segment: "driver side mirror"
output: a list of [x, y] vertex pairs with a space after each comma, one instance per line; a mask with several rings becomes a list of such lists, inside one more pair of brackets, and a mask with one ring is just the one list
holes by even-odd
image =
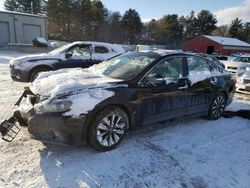
[[66, 54], [65, 52], [65, 58], [68, 59], [71, 57], [72, 57], [72, 53], [71, 52], [67, 52]]

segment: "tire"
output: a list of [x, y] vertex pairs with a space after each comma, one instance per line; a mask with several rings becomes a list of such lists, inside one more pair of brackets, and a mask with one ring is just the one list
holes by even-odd
[[100, 112], [95, 116], [94, 117], [89, 129], [89, 139], [90, 145], [94, 148], [99, 151], [108, 151], [113, 149], [120, 144], [127, 133], [128, 131], [129, 126], [129, 122], [127, 114], [121, 109], [116, 107], [109, 107]]
[[41, 68], [36, 68], [33, 70], [32, 71], [29, 78], [29, 81], [32, 82], [37, 78], [38, 74], [42, 72], [51, 71], [52, 69], [44, 67], [39, 67]]
[[220, 118], [222, 115], [225, 109], [226, 105], [226, 98], [224, 94], [220, 94], [216, 96], [213, 100], [209, 108], [208, 115], [208, 119], [212, 120], [216, 120]]

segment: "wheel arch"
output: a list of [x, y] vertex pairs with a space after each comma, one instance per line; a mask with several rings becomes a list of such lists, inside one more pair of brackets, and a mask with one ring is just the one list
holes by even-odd
[[44, 65], [46, 64], [42, 65], [39, 65], [32, 68], [29, 72], [29, 74], [28, 78], [30, 82], [32, 73], [33, 72], [36, 70], [43, 69], [54, 70], [54, 68], [52, 66], [48, 65]]
[[86, 123], [87, 126], [84, 128], [83, 133], [86, 132], [84, 133], [86, 134], [82, 135], [82, 139], [85, 139], [87, 142], [89, 138], [87, 137], [89, 136], [88, 133], [91, 127], [93, 121], [97, 114], [99, 113], [106, 108], [110, 108], [114, 107], [122, 109], [126, 114], [128, 118], [129, 122], [129, 130], [133, 129], [134, 119], [131, 114], [132, 113], [128, 106], [124, 104], [114, 103], [116, 104], [110, 104], [104, 105], [92, 111], [88, 116]]

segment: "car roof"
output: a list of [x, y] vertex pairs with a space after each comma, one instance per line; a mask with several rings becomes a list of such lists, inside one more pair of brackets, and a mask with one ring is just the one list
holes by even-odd
[[77, 42], [73, 42], [72, 45], [77, 44], [91, 44], [97, 46], [95, 45], [105, 46], [105, 47], [113, 49], [117, 51], [117, 52], [121, 52], [121, 53], [125, 52], [125, 51], [122, 46], [122, 45], [107, 43], [102, 42], [90, 41], [75, 41]]

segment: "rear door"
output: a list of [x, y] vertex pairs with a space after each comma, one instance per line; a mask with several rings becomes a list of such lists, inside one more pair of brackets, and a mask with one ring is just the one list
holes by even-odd
[[187, 86], [187, 79], [185, 76], [183, 57], [174, 57], [172, 58], [168, 58], [164, 60], [157, 65], [141, 80], [140, 87], [138, 90], [138, 100], [140, 100], [140, 121], [144, 124], [148, 124], [169, 119], [175, 118], [186, 115], [187, 105], [187, 98], [186, 94]]
[[210, 102], [213, 96], [213, 91], [215, 83], [216, 85], [217, 78], [215, 77], [211, 77], [211, 69], [212, 69], [209, 64], [205, 59], [197, 57], [191, 56], [190, 56], [186, 58], [187, 68], [188, 66], [188, 72], [189, 86], [187, 94], [188, 104], [188, 109], [187, 114], [189, 115], [199, 113], [205, 113], [207, 110]]

